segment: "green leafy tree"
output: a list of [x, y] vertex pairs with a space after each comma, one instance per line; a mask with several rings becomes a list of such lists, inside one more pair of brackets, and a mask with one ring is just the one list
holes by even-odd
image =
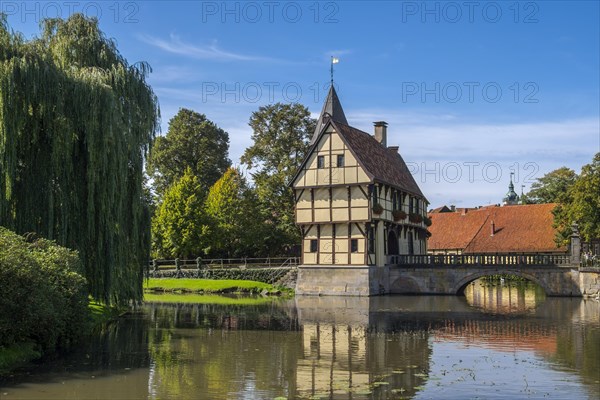
[[531, 185], [531, 189], [526, 195], [526, 199], [527, 203], [533, 203], [537, 204], [548, 203], [560, 203], [566, 200], [566, 196], [568, 195], [568, 191], [575, 182], [577, 178], [577, 174], [572, 170], [566, 167], [562, 167], [544, 175], [543, 177], [539, 178]]
[[554, 211], [555, 220], [554, 224], [558, 231], [557, 236], [557, 244], [562, 245], [567, 244], [572, 231], [570, 226], [573, 222], [577, 223], [583, 240], [588, 241], [595, 238], [600, 238], [600, 153], [596, 153], [591, 163], [582, 167], [581, 173], [575, 182], [570, 188], [564, 200]]
[[156, 138], [147, 165], [149, 173], [153, 179], [154, 187], [157, 195], [160, 199], [168, 187], [183, 176], [185, 170], [189, 168], [198, 179], [201, 187], [205, 192], [218, 180], [232, 163], [228, 158], [229, 142], [229, 134], [213, 123], [205, 115], [182, 107], [177, 114], [170, 120], [167, 134]]
[[264, 239], [271, 253], [283, 253], [286, 247], [299, 243], [299, 233], [294, 220], [294, 206], [293, 191], [288, 185], [302, 162], [309, 148], [309, 140], [315, 128], [316, 121], [310, 117], [310, 113], [307, 108], [299, 104], [277, 104], [264, 106], [252, 114], [249, 123], [253, 131], [252, 137], [253, 145], [245, 150], [241, 160], [251, 173], [255, 184], [255, 188], [265, 222], [269, 227], [268, 234]]
[[104, 302], [121, 303], [142, 298], [142, 266], [148, 261], [150, 221], [147, 202], [142, 199], [143, 160], [158, 128], [158, 102], [146, 79], [150, 69], [144, 62], [130, 66], [118, 51], [115, 42], [105, 37], [98, 27], [98, 21], [76, 14], [66, 20], [49, 18], [43, 22], [41, 36], [28, 41], [9, 30], [6, 20], [0, 16], [0, 224], [19, 233], [34, 232], [69, 248], [76, 249], [80, 255], [91, 295]]
[[152, 220], [153, 243], [154, 255], [160, 258], [192, 258], [204, 255], [207, 244], [205, 239], [209, 236], [206, 216], [204, 212], [204, 201], [203, 190], [198, 178], [188, 167], [184, 172], [183, 176], [167, 189], [164, 195], [164, 200], [158, 208]]
[[239, 257], [252, 257], [260, 253], [261, 239], [264, 233], [261, 219], [257, 209], [257, 200], [253, 191], [249, 188], [245, 179], [236, 168], [229, 168], [225, 173], [213, 186], [210, 190], [205, 204], [207, 213], [210, 219], [213, 230], [211, 237], [211, 254], [216, 256]]

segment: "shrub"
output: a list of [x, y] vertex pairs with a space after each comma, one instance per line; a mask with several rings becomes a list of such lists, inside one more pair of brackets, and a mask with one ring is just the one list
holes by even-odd
[[424, 218], [423, 216], [423, 221], [426, 226], [428, 227], [432, 225], [432, 221], [430, 217], [426, 216]]
[[44, 239], [38, 239], [30, 244], [22, 237], [0, 226], [0, 346], [10, 346], [16, 343], [33, 342], [44, 352], [51, 351], [59, 347], [66, 347], [81, 335], [87, 321], [87, 299], [86, 280], [79, 274], [80, 262], [77, 253]]

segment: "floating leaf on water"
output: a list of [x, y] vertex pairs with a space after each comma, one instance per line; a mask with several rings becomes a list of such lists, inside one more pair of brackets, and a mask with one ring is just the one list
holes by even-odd
[[379, 382], [374, 382], [373, 385], [374, 386], [376, 387], [384, 385], [389, 385], [389, 383], [384, 381], [377, 381]]
[[413, 387], [413, 389], [418, 390], [420, 390], [424, 389], [424, 386], [420, 385], [418, 386]]
[[426, 377], [429, 375], [422, 373], [415, 373], [414, 376], [417, 377]]
[[274, 400], [287, 400], [287, 399], [286, 397], [278, 396], [280, 397], [275, 397]]
[[393, 370], [392, 373], [395, 374], [403, 374], [406, 372], [403, 370]]

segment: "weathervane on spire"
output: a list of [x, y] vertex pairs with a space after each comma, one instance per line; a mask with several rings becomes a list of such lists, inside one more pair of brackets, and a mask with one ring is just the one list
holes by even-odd
[[331, 56], [330, 75], [331, 73], [331, 84], [333, 87], [334, 79], [334, 64], [335, 64], [339, 63], [339, 59], [333, 56]]

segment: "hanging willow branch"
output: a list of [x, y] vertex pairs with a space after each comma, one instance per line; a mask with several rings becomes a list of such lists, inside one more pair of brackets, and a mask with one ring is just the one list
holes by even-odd
[[44, 21], [42, 37], [29, 41], [23, 40], [22, 36], [9, 31], [5, 19], [0, 18], [0, 224], [20, 232], [36, 232], [65, 246], [77, 249], [83, 261], [91, 295], [108, 303], [121, 303], [142, 298], [142, 267], [149, 257], [149, 211], [142, 194], [143, 160], [158, 128], [159, 115], [157, 98], [146, 82], [149, 66], [143, 63], [131, 66], [119, 53], [114, 43], [103, 35], [96, 20], [75, 15], [66, 20], [52, 19]]

